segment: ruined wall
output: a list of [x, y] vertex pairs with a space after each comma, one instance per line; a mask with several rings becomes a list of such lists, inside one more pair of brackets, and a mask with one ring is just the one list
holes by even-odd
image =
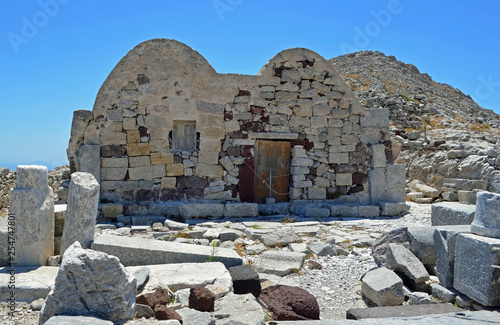
[[[256, 140], [289, 141], [292, 147], [289, 199], [326, 199], [344, 195], [351, 197], [353, 203], [364, 204], [385, 201], [404, 201], [404, 187], [388, 178], [387, 168], [392, 161], [388, 113], [386, 109], [366, 110], [359, 104], [346, 84], [324, 58], [309, 50], [297, 48], [283, 51], [270, 60], [256, 76], [218, 74], [202, 56], [184, 44], [171, 40], [159, 39], [141, 43], [124, 57], [112, 71], [98, 93], [93, 111], [75, 111], [68, 154], [72, 170], [91, 172], [100, 181], [102, 198], [116, 202], [132, 201], [211, 200], [249, 200], [243, 194], [252, 181], [247, 178], [255, 157]], [[196, 125], [196, 144], [194, 150], [175, 150], [175, 121], [189, 121]], [[397, 168], [396, 176], [404, 178], [404, 168]]]

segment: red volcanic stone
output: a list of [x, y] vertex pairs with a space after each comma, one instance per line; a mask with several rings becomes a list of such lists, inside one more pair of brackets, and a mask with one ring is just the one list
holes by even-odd
[[214, 312], [214, 307], [215, 297], [214, 293], [209, 290], [205, 288], [198, 287], [194, 287], [190, 289], [189, 304], [189, 308], [191, 308], [199, 311]]
[[273, 320], [279, 321], [284, 320], [320, 320], [320, 312], [318, 303], [315, 297], [307, 291], [299, 287], [289, 286], [276, 286], [264, 290], [264, 292], [260, 295], [260, 299], [267, 305], [268, 309], [272, 312]]
[[162, 305], [157, 305], [154, 310], [155, 314], [155, 318], [158, 320], [177, 320], [182, 324], [183, 322], [182, 317], [174, 310], [166, 306]]

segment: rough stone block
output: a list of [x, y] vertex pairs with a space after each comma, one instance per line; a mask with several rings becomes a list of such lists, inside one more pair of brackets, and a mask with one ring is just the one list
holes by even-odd
[[166, 153], [152, 152], [150, 156], [152, 166], [153, 165], [164, 165], [173, 164], [174, 162], [174, 155], [171, 153]]
[[371, 146], [372, 160], [370, 165], [374, 168], [386, 167], [387, 165], [387, 159], [385, 153], [385, 145], [383, 144], [375, 144]]
[[180, 215], [181, 217], [189, 219], [199, 217], [205, 218], [208, 217], [213, 217], [218, 218], [223, 217], [224, 213], [224, 204], [196, 204], [182, 204], [179, 209]]
[[388, 244], [388, 248], [386, 258], [386, 264], [387, 268], [391, 269], [397, 272], [404, 273], [405, 276], [416, 283], [421, 283], [426, 281], [429, 279], [429, 275], [423, 264], [421, 262], [412, 252], [403, 246], [395, 243]]
[[[366, 319], [366, 322], [370, 322], [374, 325], [378, 322], [380, 325], [387, 324], [395, 325], [398, 321], [402, 321], [402, 317], [404, 317], [404, 323], [409, 325], [428, 324], [448, 324], [453, 325], [458, 324], [457, 312], [461, 314], [463, 310], [451, 304], [445, 303], [433, 303], [431, 304], [409, 305], [381, 307], [357, 308], [352, 308], [347, 311], [347, 319], [358, 320]], [[463, 317], [465, 322], [473, 321], [477, 321], [479, 318], [464, 315], [459, 317]], [[432, 315], [436, 316], [434, 319]], [[449, 316], [443, 314], [449, 314]], [[358, 322], [362, 323], [363, 321]]]
[[162, 177], [161, 180], [161, 184], [162, 188], [171, 189], [177, 188], [176, 187], [177, 177]]
[[182, 163], [176, 163], [172, 164], [166, 165], [166, 176], [183, 176], [184, 174], [184, 167]]
[[197, 163], [196, 166], [196, 170], [195, 175], [199, 176], [203, 176], [213, 178], [221, 178], [223, 175], [223, 167], [219, 165], [213, 165], [201, 163]]
[[[99, 252], [83, 249], [76, 243], [69, 247], [62, 261], [54, 287], [47, 297], [40, 313], [40, 324], [44, 323], [51, 317], [55, 315], [77, 315], [92, 316], [96, 315], [116, 323], [123, 323], [134, 317], [135, 307], [136, 279], [126, 271], [118, 258]], [[82, 287], [82, 283], [89, 284]]]
[[313, 187], [309, 187], [308, 190], [308, 199], [313, 200], [322, 200], [326, 199], [326, 188]]
[[258, 204], [254, 203], [226, 203], [224, 209], [224, 217], [254, 217], [258, 215]]
[[471, 229], [472, 233], [482, 236], [494, 238], [500, 238], [500, 194], [487, 192], [482, 192], [477, 194], [477, 200], [474, 219], [471, 225]]
[[128, 159], [126, 158], [102, 158], [102, 159], [101, 163], [103, 168], [127, 168], [128, 166]]
[[77, 172], [72, 174], [71, 180], [64, 228], [61, 246], [61, 255], [63, 255], [66, 249], [72, 245], [77, 240], [83, 248], [89, 248], [92, 241], [93, 241], [97, 216], [97, 211], [99, 200], [99, 185], [93, 176], [88, 173]]
[[456, 225], [454, 226], [440, 226], [435, 229], [433, 236], [437, 256], [436, 267], [437, 275], [441, 284], [447, 288], [453, 288], [454, 269], [455, 259], [455, 249], [457, 236], [461, 233], [470, 233], [470, 225]]
[[350, 217], [357, 217], [359, 214], [359, 210], [358, 206], [340, 205], [335, 205], [330, 207], [331, 212], [331, 216]]
[[155, 178], [159, 178], [163, 177], [167, 175], [166, 170], [164, 165], [151, 165], [153, 166], [137, 167], [129, 168], [129, 176], [131, 180], [149, 180]]
[[359, 206], [358, 211], [358, 215], [361, 217], [369, 218], [372, 217], [378, 217], [380, 214], [380, 207], [376, 206]]
[[366, 273], [362, 280], [362, 289], [363, 295], [369, 299], [378, 306], [390, 306], [401, 305], [404, 301], [405, 297], [403, 291], [403, 282], [394, 272], [384, 267], [380, 267]]
[[236, 294], [245, 294], [250, 293], [257, 297], [261, 294], [261, 286], [259, 276], [257, 272], [249, 265], [242, 265], [229, 268], [229, 272], [231, 276], [233, 282], [234, 292]]
[[127, 154], [129, 157], [138, 156], [146, 156], [150, 154], [150, 148], [149, 144], [145, 143], [132, 143], [127, 145]]
[[104, 218], [109, 219], [113, 219], [117, 217], [122, 214], [123, 214], [123, 205], [119, 203], [107, 203], [105, 204], [101, 204], [101, 211]]
[[129, 157], [129, 167], [144, 167], [149, 166], [151, 165], [150, 156], [137, 156], [135, 157]]
[[389, 111], [387, 108], [383, 108], [373, 109], [367, 110], [371, 113], [370, 114], [365, 116], [361, 116], [360, 121], [360, 125], [362, 128], [366, 128], [387, 127], [389, 124]]
[[141, 141], [140, 133], [139, 130], [129, 130], [126, 132], [127, 142], [128, 143], [140, 143]]
[[453, 286], [457, 290], [474, 300], [485, 306], [500, 306], [500, 289], [497, 284], [500, 277], [500, 270], [498, 265], [500, 260], [500, 239], [484, 237], [473, 234], [459, 234], [456, 240], [455, 253], [454, 276]]
[[121, 263], [126, 266], [131, 266], [157, 264], [184, 263], [202, 263], [207, 261], [211, 255], [218, 262], [223, 263], [227, 268], [243, 264], [242, 260], [235, 250], [230, 249], [218, 248], [214, 251], [212, 247], [208, 246], [197, 245], [169, 242], [143, 238], [105, 235], [101, 235], [96, 237], [91, 247], [93, 250], [101, 251], [119, 258]]
[[387, 189], [386, 168], [374, 168], [368, 172], [369, 189], [370, 199], [371, 204], [377, 204], [387, 199]]
[[353, 184], [352, 181], [352, 174], [348, 173], [338, 173], [340, 174], [336, 174], [335, 184], [338, 186], [350, 186]]
[[432, 226], [455, 225], [470, 225], [474, 218], [476, 207], [474, 206], [451, 202], [439, 202], [431, 205], [431, 222]]
[[97, 181], [100, 182], [101, 173], [100, 170], [100, 145], [83, 145], [80, 149], [78, 156], [79, 166], [78, 171], [82, 172], [86, 172], [92, 174]]
[[406, 185], [406, 166], [402, 164], [398, 164], [394, 165], [391, 164], [387, 166], [387, 185], [389, 189], [404, 189]]
[[100, 144], [104, 146], [107, 145], [123, 145], [127, 144], [126, 133], [122, 132], [102, 132], [101, 135], [100, 140]]
[[267, 251], [262, 253], [258, 260], [256, 261], [255, 266], [256, 270], [261, 273], [265, 273], [274, 274], [280, 276], [284, 276], [290, 273], [294, 270], [301, 270], [305, 257], [305, 253], [300, 253], [280, 251]]
[[[16, 279], [15, 284], [16, 288], [15, 293], [15, 298], [17, 302], [28, 302], [28, 303], [41, 298], [45, 299], [54, 286], [55, 279], [59, 268], [57, 267], [43, 266], [39, 267], [29, 266], [17, 266], [15, 275]], [[10, 293], [12, 290], [9, 285], [11, 275], [10, 272], [11, 267], [0, 268], [0, 299], [6, 303], [11, 296]]]
[[304, 213], [305, 217], [320, 218], [326, 218], [330, 216], [330, 209], [324, 208], [307, 208]]
[[349, 162], [349, 154], [346, 152], [340, 152], [336, 153], [333, 152], [329, 153], [328, 162], [331, 164], [348, 164]]
[[409, 206], [408, 205], [404, 203], [386, 202], [380, 202], [381, 211], [381, 215], [386, 216], [395, 216], [401, 213], [409, 210]]
[[127, 168], [101, 168], [101, 179], [107, 181], [111, 181], [115, 180], [119, 181], [124, 180], [125, 177], [127, 173]]

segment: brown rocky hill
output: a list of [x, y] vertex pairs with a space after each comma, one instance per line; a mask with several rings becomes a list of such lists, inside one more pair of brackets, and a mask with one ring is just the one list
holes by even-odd
[[488, 181], [488, 190], [500, 192], [500, 129], [500, 116], [492, 111], [481, 107], [469, 96], [452, 86], [434, 81], [428, 74], [420, 72], [416, 66], [399, 61], [393, 56], [387, 56], [381, 52], [363, 51], [332, 58], [328, 60], [352, 88], [356, 96], [365, 107], [389, 107], [394, 143], [397, 151], [401, 146], [398, 162], [407, 164], [407, 177], [412, 180], [420, 180], [441, 190], [446, 178], [455, 178]]

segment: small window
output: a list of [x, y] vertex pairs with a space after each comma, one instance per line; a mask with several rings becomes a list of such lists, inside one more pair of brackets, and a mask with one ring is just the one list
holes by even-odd
[[191, 151], [196, 149], [196, 121], [184, 121], [174, 120], [173, 128], [172, 141], [174, 150], [183, 151]]

